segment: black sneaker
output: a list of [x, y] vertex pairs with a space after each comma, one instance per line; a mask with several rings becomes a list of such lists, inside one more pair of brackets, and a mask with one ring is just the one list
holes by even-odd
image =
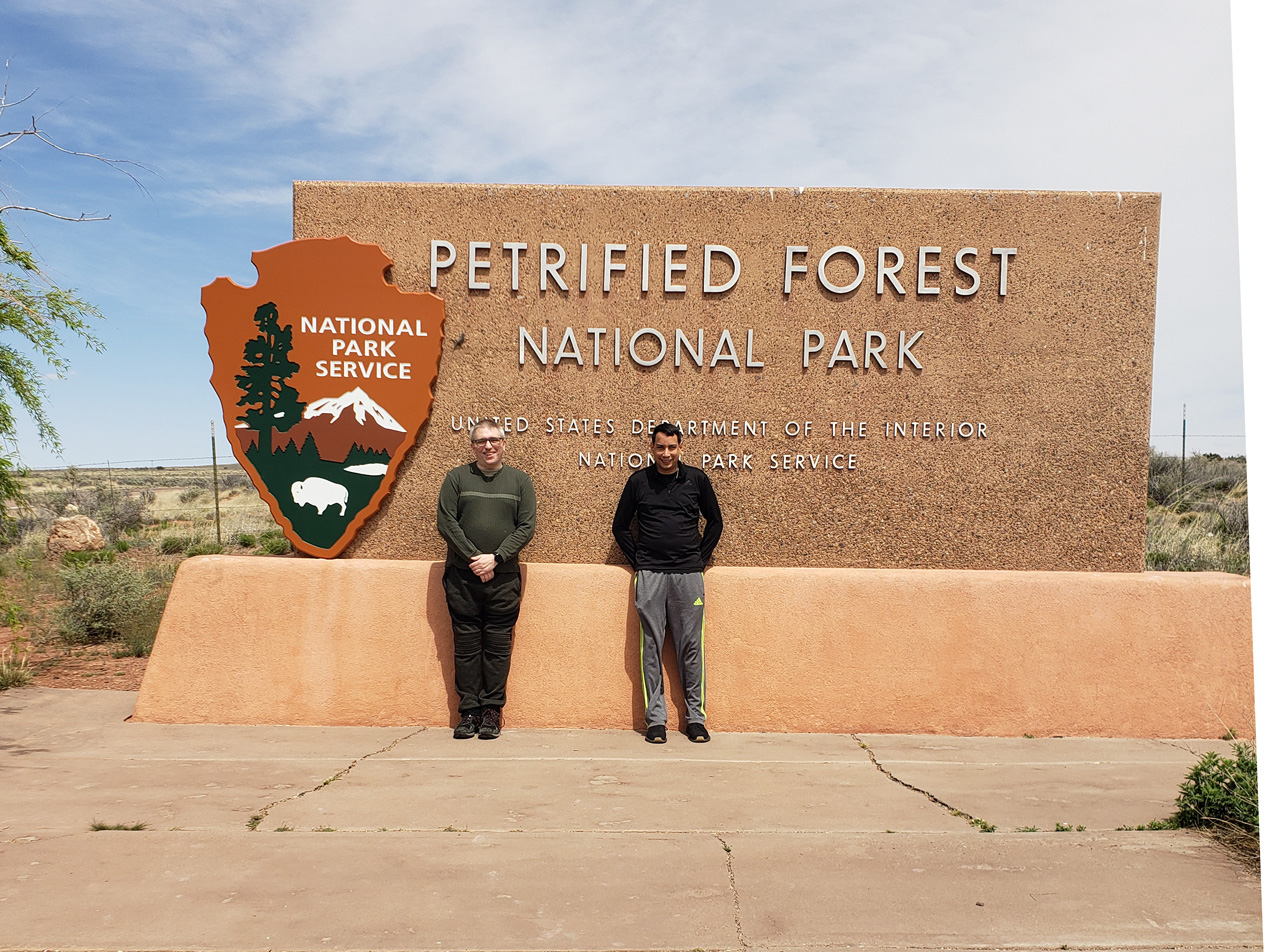
[[696, 743], [706, 743], [710, 741], [709, 733], [704, 724], [700, 723], [688, 723], [686, 730], [686, 734], [689, 740]]
[[494, 707], [485, 707], [482, 712], [480, 720], [479, 735], [480, 739], [493, 739], [499, 736], [501, 729], [501, 709]]
[[474, 711], [470, 711], [462, 714], [460, 720], [453, 733], [454, 739], [469, 739], [476, 736], [481, 727], [481, 719], [478, 713]]
[[667, 730], [665, 725], [655, 724], [649, 726], [646, 731], [645, 738], [647, 742], [655, 744], [665, 744], [667, 741]]

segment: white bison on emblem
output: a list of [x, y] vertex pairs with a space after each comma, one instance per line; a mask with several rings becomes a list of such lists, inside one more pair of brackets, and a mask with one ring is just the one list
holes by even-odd
[[348, 499], [348, 491], [345, 486], [319, 477], [309, 477], [301, 481], [293, 482], [291, 488], [293, 501], [300, 507], [311, 505], [316, 509], [318, 515], [323, 515], [331, 505], [340, 507], [340, 515], [344, 516]]

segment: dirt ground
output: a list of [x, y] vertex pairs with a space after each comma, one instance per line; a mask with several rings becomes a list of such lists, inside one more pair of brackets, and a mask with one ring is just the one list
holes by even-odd
[[115, 644], [73, 646], [54, 644], [35, 645], [25, 639], [21, 630], [16, 632], [6, 628], [0, 630], [0, 652], [11, 646], [18, 656], [25, 655], [34, 676], [33, 684], [44, 687], [135, 691], [139, 689], [148, 659], [135, 657], [116, 658], [113, 653], [119, 646]]

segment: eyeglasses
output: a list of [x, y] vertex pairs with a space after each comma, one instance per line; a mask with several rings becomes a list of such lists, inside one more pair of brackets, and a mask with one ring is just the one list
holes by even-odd
[[497, 445], [505, 441], [505, 437], [493, 437], [491, 438], [475, 439], [471, 440], [472, 445], [478, 446], [491, 445]]

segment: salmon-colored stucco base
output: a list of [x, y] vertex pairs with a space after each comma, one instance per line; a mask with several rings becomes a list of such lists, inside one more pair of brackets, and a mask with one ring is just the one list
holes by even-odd
[[[723, 567], [706, 573], [707, 721], [712, 730], [931, 733], [962, 735], [1218, 736], [1229, 729], [1253, 737], [1254, 719], [1249, 580], [1224, 574], [881, 570]], [[438, 561], [286, 559], [213, 556], [187, 559], [178, 571], [136, 706], [137, 720], [180, 723], [445, 726], [454, 721], [452, 638]], [[504, 724], [511, 727], [642, 728], [638, 626], [631, 600], [630, 571], [607, 565], [527, 564], [522, 614], [516, 631]], [[683, 724], [683, 704], [673, 699], [671, 725]], [[669, 655], [666, 666], [669, 696], [676, 671]]]

